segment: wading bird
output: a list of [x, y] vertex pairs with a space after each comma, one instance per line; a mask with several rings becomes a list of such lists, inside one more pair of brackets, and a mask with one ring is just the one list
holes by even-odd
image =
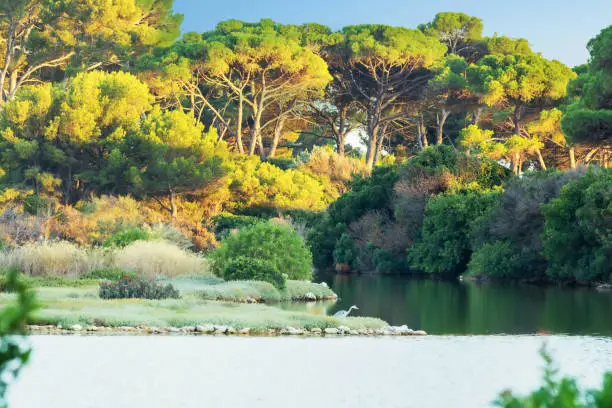
[[337, 312], [332, 316], [337, 317], [347, 317], [349, 314], [353, 309], [358, 310], [360, 309], [355, 305], [353, 305], [347, 310], [342, 310]]

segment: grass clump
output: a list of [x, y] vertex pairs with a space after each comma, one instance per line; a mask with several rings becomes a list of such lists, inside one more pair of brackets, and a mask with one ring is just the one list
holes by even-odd
[[135, 242], [140, 241], [147, 241], [151, 239], [151, 234], [149, 231], [139, 228], [132, 228], [125, 230], [116, 232], [104, 241], [103, 246], [110, 248], [124, 248], [129, 245]]
[[281, 293], [271, 283], [259, 281], [233, 281], [231, 282], [226, 282], [202, 288], [198, 291], [198, 295], [201, 299], [210, 300], [226, 301], [243, 303], [251, 299], [260, 303], [265, 302], [278, 302], [282, 300]]
[[156, 278], [161, 276], [172, 277], [183, 275], [205, 275], [210, 274], [207, 262], [201, 257], [183, 250], [171, 243], [163, 241], [137, 241], [116, 252], [114, 258], [114, 267], [134, 272], [143, 277]]
[[97, 269], [90, 271], [79, 277], [79, 279], [84, 280], [105, 280], [114, 281], [119, 280], [126, 275], [128, 275], [131, 273], [123, 269], [110, 267], [108, 268], [103, 268]]
[[59, 276], [27, 276], [22, 274], [16, 269], [9, 269], [11, 270], [0, 271], [0, 292], [6, 291], [8, 277], [12, 272], [21, 276], [19, 278], [22, 283], [31, 288], [49, 287], [56, 288], [76, 288], [92, 286], [97, 284], [98, 280], [86, 279], [76, 279]]
[[328, 287], [320, 284], [307, 281], [300, 281], [292, 280], [287, 282], [285, 290], [283, 293], [284, 300], [300, 301], [309, 300], [313, 300], [307, 295], [311, 294], [315, 296], [317, 300], [322, 300], [336, 298], [336, 294]]
[[71, 243], [59, 241], [61, 242], [45, 242], [33, 244], [29, 244], [4, 252], [0, 256], [0, 267], [8, 269], [14, 268], [28, 276], [56, 276], [75, 277], [104, 263], [104, 259], [91, 251], [84, 250]]
[[244, 303], [250, 300], [254, 300], [260, 303], [267, 303], [291, 301], [320, 300], [331, 299], [337, 297], [332, 290], [328, 288], [318, 284], [305, 281], [297, 281], [287, 280], [286, 286], [283, 290], [279, 290], [271, 284], [267, 282], [253, 281], [236, 281], [226, 282], [214, 285], [203, 286], [197, 290], [197, 296], [202, 299]]
[[100, 282], [99, 298], [104, 299], [165, 299], [169, 298], [176, 299], [180, 297], [179, 293], [170, 283], [164, 286], [158, 284], [152, 280], [146, 279], [140, 279], [133, 275], [124, 275], [120, 280], [112, 282], [110, 281]]
[[243, 280], [251, 280], [262, 281], [270, 283], [280, 290], [284, 289], [286, 285], [286, 278], [281, 274], [273, 263], [267, 260], [250, 258], [241, 256], [228, 262], [223, 271], [223, 278], [230, 281]]

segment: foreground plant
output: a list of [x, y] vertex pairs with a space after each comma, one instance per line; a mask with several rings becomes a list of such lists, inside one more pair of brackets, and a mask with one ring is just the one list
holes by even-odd
[[523, 397], [518, 397], [508, 390], [503, 392], [494, 403], [495, 406], [507, 408], [607, 408], [612, 407], [612, 372], [609, 372], [604, 375], [602, 388], [598, 390], [596, 389], [581, 391], [574, 378], [566, 377], [559, 378], [559, 373], [545, 347], [543, 347], [540, 353], [546, 364], [545, 366], [543, 380], [544, 384], [538, 389], [527, 396]]
[[17, 376], [24, 365], [28, 362], [30, 355], [30, 350], [25, 341], [25, 326], [30, 315], [36, 308], [36, 303], [32, 292], [27, 289], [27, 285], [18, 279], [18, 273], [13, 271], [8, 276], [3, 289], [8, 292], [15, 292], [17, 296], [16, 302], [3, 308], [0, 312], [0, 408], [5, 408], [8, 406], [5, 396], [8, 386]]

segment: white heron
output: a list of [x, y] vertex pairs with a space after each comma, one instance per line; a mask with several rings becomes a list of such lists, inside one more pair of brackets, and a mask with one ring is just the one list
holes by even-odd
[[344, 318], [342, 317], [347, 317], [353, 309], [358, 310], [360, 309], [355, 305], [353, 305], [347, 310], [342, 310], [337, 312], [332, 316], [337, 317], [339, 317]]

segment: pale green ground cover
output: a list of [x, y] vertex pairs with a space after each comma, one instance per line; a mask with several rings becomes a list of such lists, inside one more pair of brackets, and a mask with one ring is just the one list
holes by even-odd
[[[303, 328], [318, 328], [336, 327], [343, 325], [352, 329], [369, 328], [381, 328], [388, 325], [383, 320], [373, 318], [351, 317], [342, 319], [300, 311], [285, 310], [270, 305], [233, 303], [207, 300], [202, 299], [202, 292], [215, 286], [218, 293], [236, 293], [236, 285], [242, 284], [245, 289], [249, 284], [258, 290], [263, 290], [258, 282], [231, 282], [211, 285], [212, 281], [199, 278], [181, 278], [170, 281], [181, 291], [182, 299], [174, 300], [142, 300], [138, 299], [120, 300], [103, 300], [98, 298], [98, 286], [78, 287], [36, 287], [37, 297], [43, 307], [35, 315], [35, 324], [60, 324], [68, 326], [74, 324], [88, 325], [121, 326], [135, 326], [178, 327], [205, 324], [227, 325], [237, 328], [249, 328], [254, 331], [269, 329], [280, 329], [288, 327]], [[290, 290], [297, 292], [312, 285], [324, 287], [320, 285], [298, 282]], [[0, 306], [7, 305], [13, 295], [2, 293], [0, 297]], [[268, 295], [269, 288], [265, 287], [262, 293]]]
[[312, 294], [319, 300], [329, 299], [334, 297], [334, 293], [328, 288], [319, 284], [305, 281], [297, 281], [287, 280], [285, 290], [279, 290], [271, 284], [266, 282], [248, 281], [237, 281], [225, 282], [214, 285], [203, 285], [195, 291], [200, 298], [207, 300], [224, 300], [236, 302], [243, 302], [248, 298], [254, 299], [261, 302], [281, 302], [306, 300], [308, 294]]

